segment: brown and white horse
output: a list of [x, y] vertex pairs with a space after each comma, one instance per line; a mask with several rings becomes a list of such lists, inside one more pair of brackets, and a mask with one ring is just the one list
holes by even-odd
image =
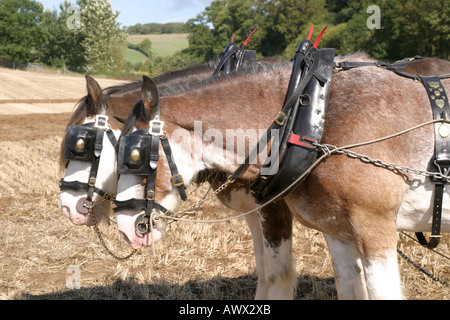
[[[88, 94], [80, 100], [75, 111], [68, 122], [67, 128], [72, 125], [78, 126], [95, 122], [96, 115], [100, 114], [102, 104], [106, 104], [106, 114], [109, 118], [109, 124], [115, 136], [119, 137], [124, 124], [134, 105], [141, 95], [142, 81], [135, 82], [102, 90], [99, 85], [92, 77], [86, 76]], [[154, 79], [160, 91], [175, 90], [179, 87], [187, 87], [192, 84], [203, 80], [210, 76], [215, 69], [212, 63], [206, 64], [166, 73]], [[117, 178], [115, 148], [105, 134], [96, 183], [96, 187], [112, 195], [116, 194]], [[60, 195], [60, 204], [63, 214], [75, 224], [91, 226], [93, 222], [87, 210], [83, 205], [87, 196], [86, 191], [63, 190]], [[91, 163], [76, 161], [67, 162], [63, 155], [66, 137], [65, 133], [61, 146], [60, 161], [60, 170], [64, 172], [64, 181], [87, 183], [91, 167]], [[102, 217], [101, 211], [108, 216], [111, 211], [110, 200], [97, 203], [94, 209], [98, 222]], [[99, 200], [100, 196], [96, 195], [94, 200]]]
[[[289, 299], [293, 297], [296, 281], [292, 251], [292, 224], [294, 216], [303, 224], [324, 233], [333, 262], [339, 299], [401, 299], [402, 295], [397, 260], [397, 231], [429, 232], [430, 228], [434, 187], [427, 178], [396, 173], [343, 155], [334, 155], [312, 171], [306, 180], [286, 197], [246, 217], [253, 237], [258, 277], [257, 299]], [[165, 129], [171, 143], [176, 162], [187, 186], [204, 170], [217, 170], [229, 176], [241, 164], [237, 159], [235, 144], [236, 132], [265, 131], [281, 109], [290, 77], [292, 65], [288, 63], [254, 72], [210, 82], [193, 89], [160, 98], [155, 84], [150, 80], [144, 81], [142, 102], [136, 105], [140, 116], [130, 117], [126, 134], [147, 127], [156, 107], [160, 103]], [[392, 134], [433, 119], [430, 104], [423, 84], [398, 76], [390, 71], [374, 67], [364, 67], [334, 74], [325, 125], [323, 143], [341, 146], [370, 140]], [[353, 151], [387, 162], [418, 169], [426, 169], [434, 151], [434, 128], [430, 125], [391, 140], [358, 148]], [[257, 208], [249, 188], [250, 183], [259, 175], [262, 161], [250, 166], [249, 170], [222, 197], [222, 201], [242, 212]], [[148, 246], [162, 237], [162, 227], [151, 234], [141, 235], [135, 231], [135, 220], [142, 212], [138, 210], [128, 210], [116, 213], [118, 228], [133, 248]], [[170, 182], [171, 174], [161, 150], [156, 183], [156, 202], [169, 209], [175, 211], [180, 202], [177, 191]], [[117, 200], [145, 199], [146, 176], [123, 175], [119, 177]], [[446, 191], [444, 197], [442, 232], [450, 232], [450, 194]], [[344, 60], [366, 61], [366, 57], [354, 56]], [[450, 91], [450, 80], [442, 80], [446, 90]], [[234, 142], [222, 140], [230, 135]], [[246, 150], [254, 147], [247, 145]]]

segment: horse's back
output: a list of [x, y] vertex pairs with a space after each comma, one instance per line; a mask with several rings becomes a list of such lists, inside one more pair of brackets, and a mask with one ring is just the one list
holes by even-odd
[[[310, 175], [307, 180], [288, 196], [287, 201], [292, 209], [299, 213], [303, 222], [326, 233], [342, 238], [352, 238], [355, 231], [355, 225], [366, 225], [368, 234], [375, 232], [390, 234], [389, 227], [381, 231], [372, 226], [383, 221], [395, 228], [396, 215], [402, 205], [403, 197], [413, 189], [416, 176], [400, 174], [344, 155], [334, 155], [318, 166]], [[326, 118], [323, 138], [322, 142], [340, 147], [381, 138], [432, 120], [431, 106], [424, 86], [419, 82], [399, 76], [390, 71], [374, 67], [365, 67], [338, 73], [334, 76]], [[426, 169], [434, 151], [434, 126], [429, 125], [398, 137], [351, 150], [374, 159], [380, 159], [385, 162], [417, 169]], [[450, 80], [443, 80], [446, 90], [450, 91]]]

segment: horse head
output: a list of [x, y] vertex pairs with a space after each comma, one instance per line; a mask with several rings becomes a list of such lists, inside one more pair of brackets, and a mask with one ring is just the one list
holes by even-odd
[[[162, 238], [166, 226], [161, 220], [154, 225], [150, 217], [154, 214], [170, 214], [177, 206], [180, 200], [186, 200], [186, 196], [184, 191], [185, 183], [183, 176], [179, 174], [177, 163], [182, 165], [182, 172], [187, 172], [185, 167], [189, 167], [188, 159], [175, 158], [167, 136], [172, 134], [178, 128], [174, 123], [161, 121], [160, 112], [161, 99], [155, 83], [151, 78], [144, 77], [140, 100], [136, 104], [126, 126], [129, 130], [124, 130], [119, 142], [118, 161], [118, 171], [120, 175], [118, 186], [118, 194], [114, 203], [119, 231], [125, 240], [135, 249], [145, 246], [149, 246]], [[188, 181], [193, 177], [188, 175]], [[177, 145], [172, 145], [177, 149]]]
[[115, 144], [120, 134], [120, 125], [115, 121], [109, 121], [111, 114], [107, 113], [108, 107], [109, 94], [105, 94], [97, 82], [91, 76], [86, 76], [88, 95], [81, 100], [77, 109], [70, 119], [61, 148], [61, 167], [64, 171], [64, 177], [60, 182], [60, 203], [63, 214], [71, 220], [75, 225], [92, 225], [92, 217], [88, 213], [94, 202], [96, 218], [101, 219], [102, 213], [107, 215], [110, 211], [109, 203], [116, 191], [116, 185], [117, 177], [115, 159]]

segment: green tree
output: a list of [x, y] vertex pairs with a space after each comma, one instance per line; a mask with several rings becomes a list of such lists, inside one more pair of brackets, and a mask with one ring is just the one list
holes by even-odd
[[13, 61], [28, 62], [32, 60], [36, 45], [40, 43], [43, 39], [43, 33], [40, 24], [43, 13], [43, 5], [37, 2], [30, 0], [4, 0], [0, 2], [0, 56], [4, 57]]
[[89, 73], [114, 73], [123, 68], [125, 46], [126, 48], [126, 34], [121, 28], [117, 20], [119, 12], [112, 11], [110, 0], [78, 0], [77, 2], [81, 9], [81, 29], [78, 31], [82, 34], [81, 50], [83, 50], [86, 63], [82, 69]]
[[[235, 37], [235, 43], [241, 44], [253, 29], [258, 26], [258, 9], [255, 5], [255, 0], [216, 0], [211, 3], [209, 7], [206, 7], [205, 11], [194, 19], [188, 20], [188, 29], [190, 34], [188, 38], [190, 52], [201, 57], [205, 60], [211, 60], [221, 53], [225, 45], [229, 43], [234, 33]], [[258, 31], [252, 39], [249, 48], [255, 48], [260, 41], [261, 37]], [[208, 27], [212, 24], [213, 28]]]
[[45, 39], [39, 49], [40, 53], [41, 61], [48, 65], [60, 68], [64, 66], [71, 70], [78, 71], [83, 71], [83, 66], [87, 65], [83, 50], [80, 50], [83, 37], [82, 33], [77, 28], [69, 28], [68, 23], [73, 15], [73, 11], [70, 10], [71, 5], [68, 1], [64, 1], [60, 6], [59, 14], [57, 11], [45, 11], [41, 25], [45, 36]]
[[265, 56], [274, 56], [283, 54], [285, 58], [291, 57], [295, 52], [295, 49], [301, 40], [305, 39], [312, 23], [316, 25], [315, 36], [317, 36], [319, 27], [324, 27], [327, 16], [327, 11], [325, 8], [326, 0], [294, 0], [270, 1], [258, 0], [256, 4], [261, 8], [264, 18], [262, 21], [263, 25], [262, 27], [265, 31], [265, 36], [261, 44], [261, 49]]
[[[331, 19], [332, 25], [324, 37], [324, 45], [336, 48], [338, 53], [342, 55], [362, 50], [377, 59], [390, 61], [418, 55], [448, 59], [449, 54], [450, 32], [450, 0], [365, 0], [359, 1], [351, 0], [344, 2], [336, 0], [328, 0], [327, 4]], [[369, 5], [377, 5], [380, 9], [381, 29], [367, 29], [367, 20], [371, 14], [366, 12]]]

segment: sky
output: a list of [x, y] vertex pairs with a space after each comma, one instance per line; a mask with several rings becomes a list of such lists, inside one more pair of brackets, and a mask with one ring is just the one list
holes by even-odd
[[[211, 0], [110, 0], [112, 9], [114, 10], [118, 9], [120, 12], [118, 20], [123, 26], [131, 26], [141, 22], [143, 24], [148, 23], [185, 22], [191, 18], [195, 18], [200, 13], [213, 1]], [[60, 4], [64, 0], [36, 0], [43, 4], [45, 9], [58, 10]], [[76, 0], [69, 0], [69, 2], [75, 4]]]

